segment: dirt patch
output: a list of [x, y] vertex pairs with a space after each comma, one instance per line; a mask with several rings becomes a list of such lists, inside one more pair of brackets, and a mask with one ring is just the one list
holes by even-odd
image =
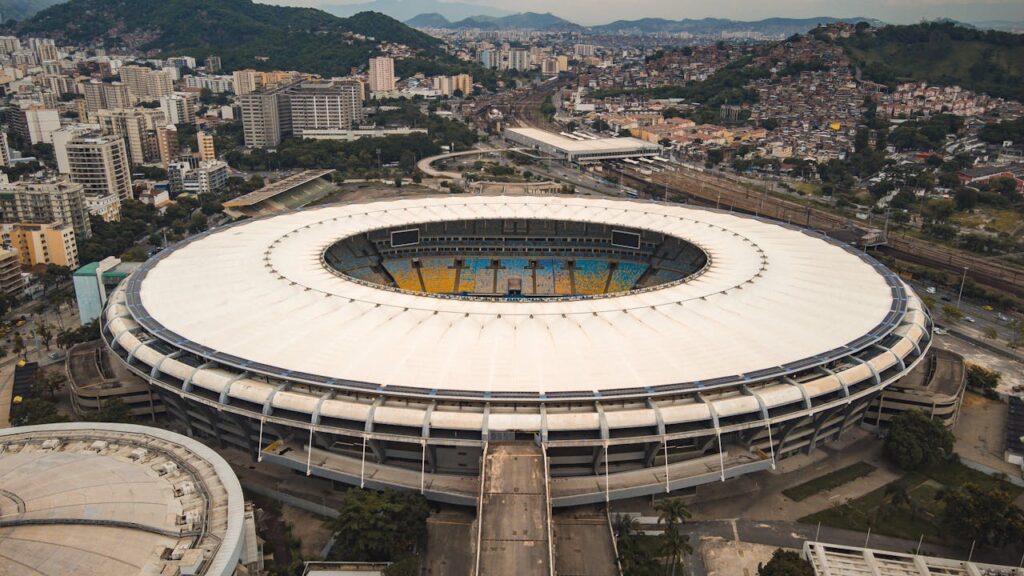
[[321, 553], [330, 537], [330, 531], [323, 524], [325, 520], [318, 516], [307, 511], [282, 503], [281, 508], [282, 519], [292, 526], [291, 535], [301, 541], [300, 551], [305, 560], [315, 560], [320, 559]]

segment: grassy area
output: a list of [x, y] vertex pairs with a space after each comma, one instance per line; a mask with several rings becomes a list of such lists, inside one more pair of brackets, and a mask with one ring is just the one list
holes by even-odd
[[1021, 225], [1020, 213], [1011, 209], [999, 209], [987, 207], [976, 208], [972, 213], [958, 212], [952, 218], [952, 222], [959, 226], [975, 228], [982, 227], [989, 231], [1017, 236], [1021, 234], [1024, 229]]
[[[998, 488], [1016, 496], [1022, 493], [1024, 489], [996, 479], [957, 463], [941, 465], [926, 471], [909, 473], [890, 484], [849, 502], [800, 518], [800, 522], [815, 524], [820, 522], [824, 525], [864, 532], [870, 528], [872, 532], [912, 540], [923, 535], [926, 541], [938, 544], [952, 544], [956, 535], [950, 534], [938, 525], [937, 520], [942, 511], [942, 503], [935, 499], [939, 491], [943, 486], [957, 487], [969, 481], [986, 489]], [[911, 507], [895, 508], [885, 492], [889, 486], [905, 488], [913, 503]]]
[[837, 470], [793, 487], [783, 490], [783, 494], [794, 501], [801, 501], [820, 492], [833, 489], [865, 476], [876, 470], [875, 466], [865, 462], [858, 462], [854, 464]]

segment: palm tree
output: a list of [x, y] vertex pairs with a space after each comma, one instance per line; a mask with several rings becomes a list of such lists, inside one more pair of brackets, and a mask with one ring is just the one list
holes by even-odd
[[664, 555], [669, 556], [670, 561], [665, 573], [674, 574], [683, 556], [692, 553], [692, 548], [689, 543], [689, 536], [682, 533], [679, 529], [685, 520], [689, 519], [692, 515], [685, 503], [681, 499], [671, 498], [659, 501], [655, 506], [655, 510], [659, 513], [659, 524], [664, 524], [666, 528], [662, 536], [662, 549]]
[[658, 512], [659, 524], [665, 524], [668, 529], [682, 524], [684, 521], [689, 519], [692, 515], [687, 506], [681, 499], [669, 498], [658, 501], [654, 508]]
[[689, 535], [681, 533], [677, 526], [673, 526], [662, 534], [662, 553], [670, 558], [669, 565], [665, 571], [672, 576], [676, 575], [676, 568], [680, 566], [681, 562], [684, 557], [693, 553], [693, 549], [689, 541]]
[[624, 514], [617, 514], [613, 521], [613, 529], [616, 536], [619, 540], [627, 539], [639, 530], [639, 524], [635, 517]]

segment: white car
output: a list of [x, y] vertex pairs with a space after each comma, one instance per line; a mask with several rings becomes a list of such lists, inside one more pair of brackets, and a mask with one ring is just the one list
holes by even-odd
[[941, 335], [945, 335], [948, 333], [946, 329], [937, 327], [932, 331], [936, 334]]
[[926, 289], [926, 293], [931, 294], [936, 294], [936, 288], [934, 287], [927, 287]]
[[965, 316], [963, 319], [967, 322], [972, 323], [976, 323], [976, 321], [973, 317], [969, 316]]

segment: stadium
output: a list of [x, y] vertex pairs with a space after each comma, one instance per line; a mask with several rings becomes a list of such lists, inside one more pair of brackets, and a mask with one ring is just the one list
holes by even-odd
[[553, 506], [568, 506], [690, 488], [773, 467], [777, 461], [839, 438], [859, 421], [880, 392], [913, 369], [930, 349], [932, 323], [921, 301], [899, 277], [865, 254], [812, 232], [765, 219], [679, 205], [570, 196], [479, 196], [449, 195], [319, 207], [235, 224], [198, 235], [148, 261], [110, 295], [101, 331], [112, 352], [156, 389], [169, 413], [193, 435], [246, 450], [260, 459], [347, 484], [416, 489], [436, 500], [471, 505], [477, 501], [481, 457], [490, 441], [525, 441], [544, 448]]

